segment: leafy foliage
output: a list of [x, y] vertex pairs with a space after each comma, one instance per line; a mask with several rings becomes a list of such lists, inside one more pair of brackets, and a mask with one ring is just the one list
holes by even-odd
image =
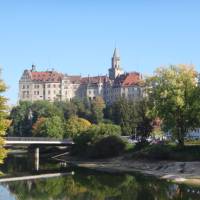
[[32, 127], [31, 121], [29, 117], [30, 110], [32, 105], [32, 103], [27, 101], [22, 101], [24, 102], [19, 102], [19, 105], [13, 108], [10, 114], [10, 120], [12, 120], [11, 126], [10, 127], [8, 131], [8, 134], [12, 136], [12, 135], [19, 136], [24, 136], [25, 133], [28, 136], [32, 135], [31, 134], [31, 125]]
[[186, 136], [187, 132], [200, 126], [200, 106], [199, 102], [200, 94], [200, 88], [197, 83], [197, 74], [193, 67], [194, 66], [180, 65], [172, 65], [167, 68], [158, 68], [156, 71], [154, 76], [147, 79], [146, 83], [147, 85], [147, 90], [150, 102], [152, 102], [151, 109], [151, 113], [154, 117], [158, 117], [162, 119], [163, 125], [163, 129], [172, 133], [173, 135], [178, 141], [181, 146], [184, 145], [184, 137]]
[[44, 118], [39, 118], [37, 122], [33, 125], [33, 131], [34, 135], [44, 137], [50, 137], [59, 138], [63, 138], [64, 133], [63, 122], [60, 117], [56, 116], [52, 116], [54, 117]]
[[138, 137], [139, 135], [141, 138], [141, 142], [145, 141], [150, 135], [152, 132], [154, 127], [153, 126], [153, 122], [154, 118], [153, 117], [148, 115], [149, 109], [149, 103], [147, 99], [145, 97], [142, 101], [141, 99], [136, 105], [137, 113], [136, 131]]
[[122, 98], [120, 99], [119, 99], [107, 108], [106, 111], [105, 111], [108, 118], [113, 120], [113, 122], [121, 126], [123, 136], [124, 135], [130, 135], [134, 134], [137, 126], [137, 115], [135, 107], [135, 102], [127, 100], [128, 99]]
[[[72, 150], [72, 154], [79, 155], [88, 156], [90, 156], [94, 155], [91, 153], [95, 151], [95, 145], [103, 139], [109, 137], [114, 136], [116, 137], [121, 135], [121, 127], [113, 124], [101, 124], [103, 123], [96, 125], [94, 124], [87, 129], [86, 131], [74, 138], [75, 144], [75, 145]], [[97, 149], [99, 147], [98, 145]]]
[[[0, 164], [4, 163], [3, 162], [3, 160], [6, 156], [6, 151], [3, 147], [4, 143], [4, 141], [2, 137], [5, 136], [5, 132], [7, 129], [9, 125], [8, 121], [6, 120], [7, 114], [6, 112], [7, 108], [7, 104], [6, 106], [7, 99], [1, 95], [0, 96]], [[3, 81], [1, 79], [0, 82], [0, 93], [4, 92], [6, 89], [6, 87]]]
[[99, 123], [103, 121], [103, 117], [104, 117], [103, 111], [105, 107], [105, 103], [102, 97], [96, 97], [93, 101], [92, 99], [91, 106], [91, 118], [92, 116], [91, 121], [94, 123]]
[[95, 158], [103, 158], [114, 157], [119, 155], [124, 152], [125, 148], [125, 143], [120, 137], [116, 136], [112, 135], [114, 136], [109, 136], [101, 139], [94, 144], [90, 152], [90, 157]]
[[65, 137], [72, 137], [72, 138], [76, 137], [80, 134], [88, 129], [91, 125], [91, 124], [88, 120], [74, 116], [67, 120], [65, 127]]

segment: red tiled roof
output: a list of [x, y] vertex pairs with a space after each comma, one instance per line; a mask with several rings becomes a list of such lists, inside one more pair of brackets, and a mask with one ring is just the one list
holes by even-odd
[[63, 76], [63, 74], [56, 72], [52, 71], [40, 72], [34, 72], [30, 71], [30, 76], [32, 81], [36, 81], [49, 82], [60, 82]]
[[126, 77], [122, 84], [124, 86], [130, 86], [138, 84], [140, 80], [140, 74], [138, 73], [129, 73]]
[[140, 74], [137, 72], [131, 72], [133, 73], [129, 73], [121, 75], [118, 77], [116, 79], [114, 83], [115, 85], [126, 86], [131, 86], [139, 84], [140, 80], [141, 80], [140, 78]]
[[99, 83], [101, 81], [102, 82], [106, 82], [108, 78], [107, 76], [96, 76], [92, 77], [84, 77], [81, 79], [81, 83], [84, 84], [89, 84], [87, 83], [95, 84]]
[[67, 76], [66, 78], [72, 82], [73, 83], [80, 83], [81, 81], [81, 76], [78, 76], [74, 75], [72, 76]]

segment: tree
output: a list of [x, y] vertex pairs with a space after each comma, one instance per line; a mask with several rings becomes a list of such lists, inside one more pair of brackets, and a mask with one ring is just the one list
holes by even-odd
[[135, 130], [137, 126], [137, 114], [136, 105], [134, 101], [130, 101], [124, 98], [121, 98], [114, 102], [113, 104], [106, 108], [106, 116], [110, 119], [116, 124], [121, 126], [123, 136], [124, 135], [131, 135], [135, 133]]
[[99, 124], [94, 124], [87, 130], [87, 134], [88, 133], [94, 137], [92, 138], [97, 138], [109, 136], [120, 136], [121, 134], [121, 127], [117, 125], [113, 124], [109, 124], [101, 123]]
[[91, 101], [91, 121], [94, 123], [99, 123], [103, 121], [103, 117], [104, 117], [103, 111], [105, 107], [105, 103], [102, 97], [96, 97], [95, 99]]
[[10, 127], [8, 131], [8, 134], [12, 136], [30, 136], [31, 134], [32, 121], [31, 120], [29, 117], [29, 114], [31, 109], [32, 103], [27, 101], [21, 101], [18, 106], [13, 107], [13, 109], [12, 109], [9, 117], [12, 122]]
[[91, 101], [87, 98], [82, 99], [84, 100], [78, 100], [76, 99], [72, 100], [72, 103], [76, 106], [77, 110], [77, 113], [76, 113], [78, 117], [83, 118], [89, 120], [91, 120]]
[[59, 116], [52, 116], [54, 117], [44, 118], [39, 118], [33, 126], [33, 132], [35, 136], [44, 137], [62, 138], [63, 138], [64, 132], [63, 122]]
[[59, 116], [61, 118], [63, 118], [64, 117], [61, 109], [54, 104], [48, 101], [41, 100], [39, 101], [35, 101], [31, 107], [31, 109], [33, 113], [33, 122], [36, 122], [38, 118], [43, 117], [50, 118], [48, 117]]
[[[106, 124], [102, 123], [98, 124], [94, 124], [90, 126], [87, 130], [82, 132], [74, 137], [75, 146], [72, 148], [72, 154], [79, 155], [88, 156], [87, 154], [93, 155], [90, 153], [95, 150], [93, 149], [94, 145], [103, 139], [108, 137], [115, 136], [117, 137], [121, 135], [121, 127], [117, 125], [111, 124]], [[114, 138], [113, 140], [115, 140]]]
[[155, 71], [155, 75], [151, 77], [146, 80], [147, 88], [147, 92], [149, 97], [149, 101], [152, 102], [151, 107], [151, 113], [155, 118], [158, 117], [162, 120], [163, 130], [171, 132], [173, 136], [177, 139], [180, 146], [184, 146], [184, 138], [189, 131], [199, 127], [200, 123], [200, 105], [199, 101], [200, 95], [200, 88], [197, 82], [197, 74], [193, 67], [188, 65], [172, 65], [166, 68], [159, 68]]
[[62, 114], [66, 120], [67, 119], [68, 119], [73, 116], [76, 116], [78, 111], [77, 105], [74, 105], [76, 104], [72, 101], [73, 102], [67, 101], [57, 101], [53, 103], [55, 104], [53, 105], [55, 105], [57, 109], [59, 109]]
[[71, 137], [73, 138], [77, 136], [88, 129], [91, 125], [91, 124], [88, 120], [74, 116], [67, 120], [65, 127], [65, 137]]
[[42, 117], [38, 118], [37, 120], [33, 125], [32, 130], [33, 136], [41, 135], [40, 134], [41, 132], [44, 124], [46, 120], [46, 118]]
[[141, 142], [145, 141], [150, 135], [153, 130], [153, 119], [151, 115], [148, 115], [149, 109], [149, 103], [147, 99], [145, 98], [136, 103], [137, 114], [137, 118], [136, 127], [137, 136], [141, 136]]
[[21, 101], [18, 106], [14, 107], [11, 111], [10, 117], [9, 117], [12, 122], [11, 126], [8, 131], [9, 135], [20, 136], [32, 136], [32, 127], [38, 119], [43, 117], [46, 118], [50, 118], [56, 116], [60, 117], [63, 121], [64, 117], [64, 114], [63, 116], [62, 110], [57, 107], [53, 103], [46, 101], [37, 101], [33, 103], [29, 101]]
[[[7, 104], [6, 106], [7, 99], [1, 95], [0, 96], [0, 164], [4, 163], [3, 162], [3, 160], [6, 156], [6, 151], [3, 147], [4, 143], [3, 136], [5, 136], [5, 132], [8, 127], [9, 124], [6, 119], [7, 115], [6, 110], [7, 112]], [[6, 89], [6, 87], [3, 81], [1, 79], [0, 82], [0, 93], [3, 93]]]

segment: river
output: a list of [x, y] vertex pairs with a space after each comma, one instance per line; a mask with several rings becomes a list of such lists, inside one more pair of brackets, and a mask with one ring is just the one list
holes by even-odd
[[[21, 154], [10, 154], [5, 161], [5, 163], [0, 168], [4, 175], [0, 177], [0, 200], [137, 200], [176, 200], [182, 199], [186, 200], [191, 199], [200, 200], [200, 188], [196, 187], [175, 184], [159, 180], [153, 177], [140, 175], [141, 174], [117, 173], [109, 173], [97, 172], [92, 170], [77, 168], [72, 168], [62, 163], [56, 162], [52, 160], [40, 159], [40, 168], [36, 170], [32, 157], [27, 154]], [[16, 177], [22, 179], [28, 177], [28, 180], [12, 180]]]

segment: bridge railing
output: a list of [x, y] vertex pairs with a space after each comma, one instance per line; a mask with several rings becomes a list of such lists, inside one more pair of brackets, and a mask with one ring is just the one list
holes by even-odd
[[72, 142], [74, 141], [70, 138], [64, 139], [53, 138], [41, 137], [5, 137], [3, 138], [7, 141], [51, 141], [66, 142]]

